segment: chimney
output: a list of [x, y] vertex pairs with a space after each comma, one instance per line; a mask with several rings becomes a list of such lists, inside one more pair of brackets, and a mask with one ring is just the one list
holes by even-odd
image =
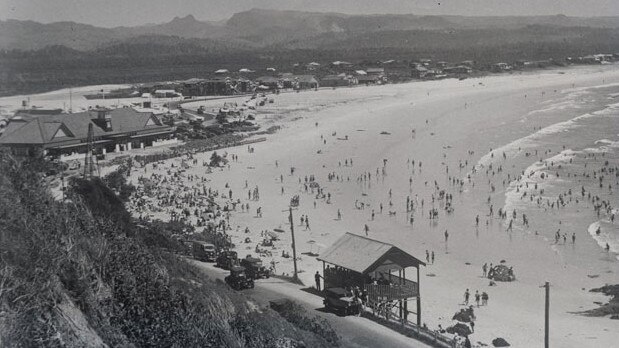
[[106, 132], [112, 130], [112, 121], [110, 113], [109, 115], [109, 110], [105, 109], [101, 109], [97, 110], [97, 119], [99, 126], [101, 126]]

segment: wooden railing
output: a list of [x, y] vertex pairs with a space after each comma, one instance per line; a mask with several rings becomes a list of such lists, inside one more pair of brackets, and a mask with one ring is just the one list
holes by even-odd
[[365, 284], [364, 287], [367, 293], [368, 299], [374, 300], [387, 301], [391, 301], [404, 299], [418, 296], [418, 287], [416, 282], [408, 281], [401, 284], [375, 285], [376, 284]]

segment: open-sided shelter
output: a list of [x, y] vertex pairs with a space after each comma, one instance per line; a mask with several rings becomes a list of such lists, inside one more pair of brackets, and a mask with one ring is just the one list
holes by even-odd
[[[368, 305], [372, 307], [394, 307], [398, 305], [400, 318], [406, 319], [408, 314], [408, 300], [415, 297], [417, 301], [417, 323], [421, 325], [420, 272], [420, 265], [425, 266], [425, 263], [397, 247], [387, 243], [350, 233], [346, 233], [331, 246], [322, 253], [318, 260], [323, 262], [324, 288], [337, 287], [358, 287], [366, 292]], [[417, 281], [406, 279], [406, 268], [415, 268]]]

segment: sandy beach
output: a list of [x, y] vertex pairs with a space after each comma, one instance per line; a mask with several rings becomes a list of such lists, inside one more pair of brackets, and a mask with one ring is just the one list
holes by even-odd
[[[436, 259], [421, 271], [422, 320], [431, 328], [450, 326], [453, 314], [463, 307], [465, 289], [489, 293], [489, 305], [475, 308], [477, 319], [471, 341], [489, 344], [493, 338], [503, 337], [514, 347], [542, 346], [544, 330], [544, 281], [551, 282], [551, 345], [558, 347], [608, 347], [617, 346], [619, 327], [616, 321], [577, 314], [609, 299], [589, 289], [619, 282], [619, 222], [610, 220], [617, 208], [617, 166], [619, 162], [619, 69], [617, 65], [572, 68], [459, 80], [454, 79], [379, 86], [282, 93], [255, 114], [261, 126], [279, 125], [283, 128], [258, 144], [217, 151], [239, 157], [209, 174], [201, 164], [188, 167], [178, 187], [190, 188], [198, 182], [184, 179], [188, 176], [203, 177], [211, 188], [251, 205], [249, 211], [236, 210], [230, 215], [231, 235], [240, 257], [253, 253], [262, 230], [289, 230], [287, 209], [292, 196], [300, 195], [299, 208], [293, 211], [301, 279], [308, 285], [313, 284], [313, 274], [323, 266], [306, 252], [319, 253], [346, 232], [365, 234], [367, 224], [369, 237], [391, 243], [425, 261], [426, 250], [434, 253]], [[482, 274], [482, 264], [498, 264], [503, 260], [514, 269], [517, 281], [490, 286]], [[272, 258], [279, 274], [292, 272], [292, 259], [280, 257], [281, 249], [290, 252], [290, 233], [281, 233]], [[130, 176], [133, 183], [154, 173], [165, 175], [173, 163], [178, 168], [183, 158], [175, 158], [154, 167], [138, 168]], [[185, 104], [189, 108], [222, 106], [221, 99]], [[152, 218], [170, 219], [170, 209], [150, 213]], [[21, 97], [0, 98], [0, 105], [6, 108]], [[248, 200], [248, 191], [259, 187], [259, 200]], [[211, 152], [194, 155], [199, 164], [211, 158]], [[452, 211], [448, 211], [441, 191], [451, 197]], [[308, 185], [312, 176], [324, 195]], [[438, 211], [437, 219], [428, 219], [431, 208]], [[309, 228], [299, 220], [303, 214], [309, 219]], [[243, 103], [247, 96], [225, 101]], [[413, 203], [413, 211], [408, 211], [407, 199]], [[506, 212], [507, 218], [499, 218], [499, 210]]]

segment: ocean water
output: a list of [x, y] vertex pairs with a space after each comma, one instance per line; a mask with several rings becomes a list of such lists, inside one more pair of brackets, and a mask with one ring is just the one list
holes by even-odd
[[[570, 245], [589, 243], [595, 245], [594, 257], [619, 259], [619, 218], [617, 212], [619, 198], [619, 84], [608, 85], [564, 91], [561, 97], [548, 101], [538, 109], [524, 116], [522, 121], [527, 122], [551, 113], [572, 112], [582, 109], [583, 113], [571, 119], [535, 129], [532, 133], [494, 150], [483, 156], [476, 165], [476, 171], [493, 171], [493, 185], [504, 190], [504, 203], [502, 209], [508, 216], [501, 221], [506, 230], [513, 219], [512, 230], [537, 235], [549, 244], [554, 252], [565, 253]], [[528, 224], [524, 223], [523, 214], [528, 218]]]

